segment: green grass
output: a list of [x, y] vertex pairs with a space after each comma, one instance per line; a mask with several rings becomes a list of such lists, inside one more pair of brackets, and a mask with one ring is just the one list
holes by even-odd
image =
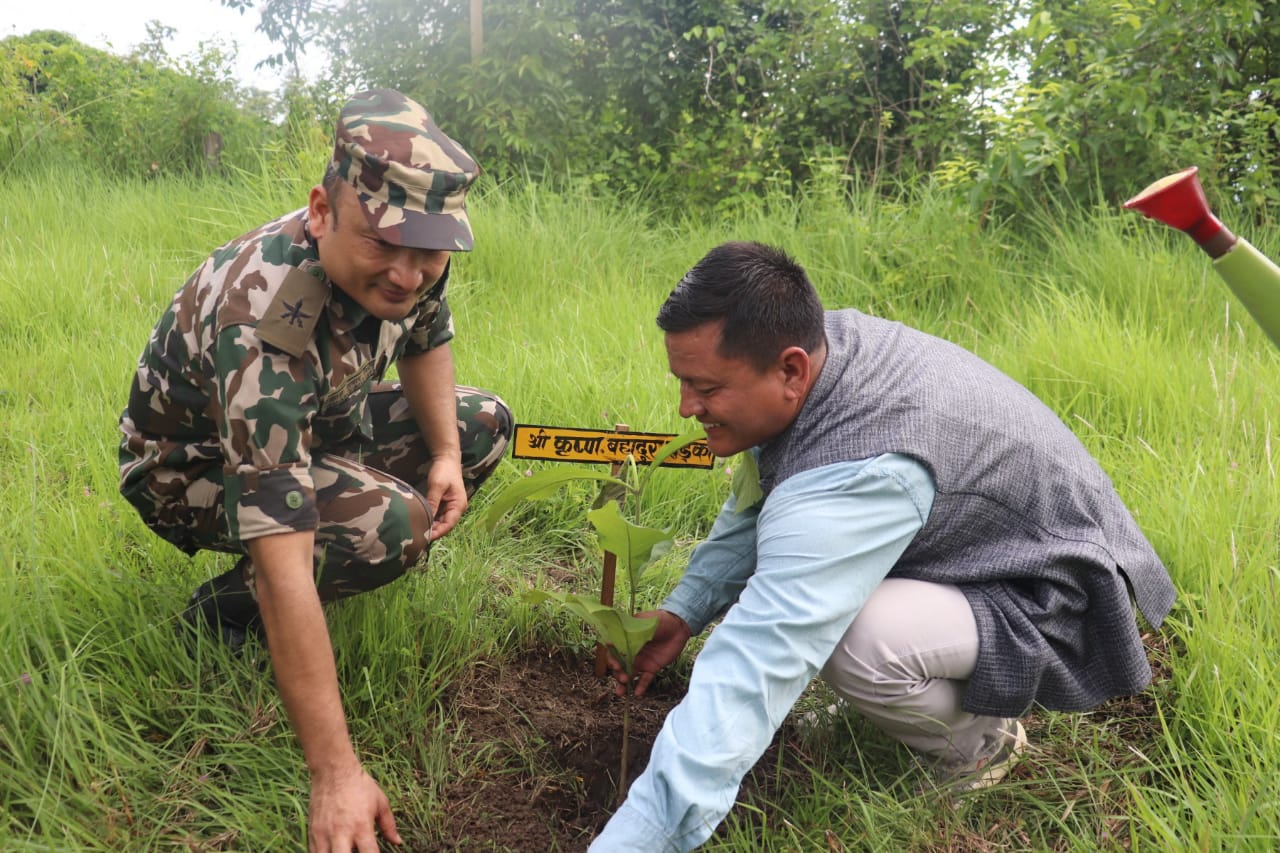
[[[1274, 850], [1280, 843], [1280, 649], [1277, 462], [1280, 358], [1189, 242], [1123, 212], [1075, 210], [1016, 233], [998, 224], [981, 230], [968, 210], [945, 195], [845, 203], [829, 187], [739, 213], [735, 218], [653, 216], [640, 204], [515, 184], [478, 191], [472, 204], [478, 251], [457, 258], [451, 298], [459, 331], [455, 351], [460, 381], [498, 390], [525, 423], [681, 431], [654, 313], [675, 282], [708, 248], [725, 239], [759, 239], [787, 247], [807, 266], [829, 307], [854, 306], [917, 326], [972, 348], [1039, 394], [1099, 457], [1172, 573], [1181, 598], [1163, 634], [1169, 670], [1133, 714], [1037, 715], [1032, 774], [955, 810], [919, 794], [904, 752], [853, 722], [827, 744], [773, 769], [768, 793], [735, 813], [708, 850], [1169, 850]], [[269, 674], [205, 648], [194, 662], [173, 643], [174, 616], [194, 584], [229, 565], [227, 556], [187, 558], [149, 534], [116, 493], [116, 424], [133, 364], [162, 308], [189, 272], [219, 243], [302, 202], [314, 164], [264, 163], [262, 172], [225, 182], [108, 184], [82, 173], [0, 182], [0, 761], [0, 850], [290, 849], [304, 835], [306, 774]], [[521, 537], [490, 537], [472, 519], [435, 549], [428, 570], [331, 610], [340, 676], [356, 745], [399, 809], [429, 816], [449, 775], [450, 726], [438, 700], [473, 661], [555, 639], [567, 627], [518, 601], [518, 590], [589, 569], [597, 559], [580, 514], [580, 493], [515, 512]], [[675, 528], [683, 552], [705, 532], [728, 486], [724, 472], [659, 471], [646, 495], [641, 520]], [[664, 560], [643, 594], [650, 605], [678, 578], [679, 560]], [[508, 460], [494, 477], [499, 487], [530, 466]], [[1266, 235], [1247, 235], [1266, 252]]]

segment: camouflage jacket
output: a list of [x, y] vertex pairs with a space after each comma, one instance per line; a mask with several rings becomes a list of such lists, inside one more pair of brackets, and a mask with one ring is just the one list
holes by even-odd
[[452, 319], [445, 297], [449, 268], [402, 322], [379, 322], [329, 281], [319, 263], [317, 245], [309, 233], [307, 210], [302, 208], [234, 240], [214, 252], [177, 293], [142, 353], [120, 424], [124, 437], [120, 448], [121, 492], [149, 519], [169, 500], [178, 500], [215, 465], [221, 466], [230, 536], [241, 541], [272, 534], [314, 529], [318, 523], [310, 465], [312, 454], [357, 437], [370, 437], [367, 394], [394, 360], [442, 345], [453, 337]]

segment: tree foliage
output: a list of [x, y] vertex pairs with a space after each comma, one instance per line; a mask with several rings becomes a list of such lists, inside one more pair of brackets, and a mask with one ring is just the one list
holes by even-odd
[[[1276, 4], [1244, 0], [1001, 0], [990, 2], [911, 0], [484, 0], [484, 52], [472, 57], [467, 0], [443, 0], [425, 6], [408, 0], [270, 0], [259, 8], [267, 32], [292, 34], [286, 53], [311, 42], [325, 45], [342, 86], [397, 85], [415, 94], [500, 177], [528, 170], [567, 173], [625, 191], [648, 187], [685, 203], [731, 204], [743, 195], [792, 188], [817, 172], [900, 182], [926, 177], [968, 185], [979, 202], [1022, 208], [1059, 192], [1120, 197], [1152, 176], [1193, 161], [1261, 212], [1274, 197]], [[254, 0], [223, 0], [244, 9]]]
[[[483, 7], [484, 51], [472, 57], [468, 1], [450, 0], [424, 5], [406, 0], [273, 0], [259, 7], [265, 32], [289, 32], [286, 54], [319, 43], [334, 58], [333, 73], [343, 86], [395, 85], [417, 96], [491, 171], [503, 176], [528, 169], [567, 173], [628, 192], [647, 186], [688, 201], [730, 203], [737, 195], [791, 185], [833, 161], [841, 170], [869, 175], [927, 173], [964, 140], [972, 140], [976, 125], [965, 115], [982, 82], [992, 40], [1011, 19], [1010, 3], [901, 1], [889, 4], [823, 0], [486, 0]], [[253, 0], [223, 0], [242, 9]], [[288, 23], [306, 19], [306, 30]]]
[[1280, 198], [1275, 183], [1280, 162], [1277, 149], [1280, 28], [1276, 3], [1238, 0], [1045, 0], [1029, 5], [1026, 21], [1009, 39], [1010, 56], [1029, 70], [1006, 111], [989, 116], [991, 147], [975, 154], [984, 159], [984, 191], [990, 196], [1061, 191], [1117, 198], [1133, 192], [1155, 177], [1194, 163], [1200, 166], [1208, 187], [1225, 187], [1261, 218]]
[[230, 162], [248, 160], [267, 138], [271, 125], [267, 116], [268, 101], [236, 88], [230, 70], [233, 57], [215, 43], [207, 44], [193, 59], [170, 59], [163, 44], [173, 33], [155, 22], [149, 26], [149, 38], [126, 58], [84, 45], [65, 33], [44, 30], [0, 41], [0, 174], [53, 163], [85, 164], [109, 174], [140, 176], [217, 170]]
[[267, 63], [295, 67], [304, 50], [322, 49], [332, 61], [321, 84], [291, 89], [280, 106], [236, 89], [216, 44], [194, 59], [178, 61], [164, 55], [162, 27], [129, 58], [110, 57], [53, 32], [0, 41], [0, 153], [9, 161], [29, 156], [32, 135], [120, 172], [204, 169], [200, 145], [211, 130], [222, 134], [229, 154], [259, 145], [303, 144], [328, 133], [337, 102], [329, 94], [371, 85], [395, 86], [420, 99], [498, 180], [528, 174], [563, 177], [628, 193], [644, 190], [672, 207], [730, 207], [772, 192], [790, 193], [813, 178], [898, 186], [924, 180], [966, 189], [975, 203], [998, 215], [1038, 206], [1062, 195], [1115, 201], [1169, 171], [1198, 164], [1207, 188], [1229, 194], [1263, 220], [1279, 201], [1280, 3], [1269, 0], [992, 0], [483, 0], [483, 50], [473, 56], [468, 0], [224, 0], [223, 4], [252, 15], [280, 49]]

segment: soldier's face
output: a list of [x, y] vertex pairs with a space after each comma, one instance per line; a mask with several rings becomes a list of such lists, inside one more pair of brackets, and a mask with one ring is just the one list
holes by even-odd
[[695, 417], [706, 431], [708, 448], [717, 456], [726, 457], [767, 442], [781, 433], [795, 417], [803, 400], [794, 370], [783, 357], [774, 365], [762, 372], [747, 360], [723, 357], [718, 351], [722, 322], [711, 322], [684, 332], [668, 333], [665, 338], [670, 371], [679, 381], [681, 418]]
[[312, 189], [309, 203], [311, 232], [317, 243], [321, 264], [331, 281], [371, 314], [384, 321], [397, 321], [405, 318], [413, 308], [419, 296], [434, 285], [443, 273], [450, 255], [449, 251], [417, 249], [394, 245], [381, 238], [369, 224], [359, 207], [359, 201], [354, 191], [344, 185], [336, 194], [330, 194], [318, 186]]

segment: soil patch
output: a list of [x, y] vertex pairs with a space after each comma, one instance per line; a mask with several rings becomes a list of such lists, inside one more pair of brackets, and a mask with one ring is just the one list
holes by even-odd
[[[535, 650], [504, 661], [481, 662], [473, 667], [451, 694], [449, 713], [457, 722], [457, 745], [450, 759], [451, 772], [437, 794], [440, 804], [425, 824], [413, 825], [411, 815], [398, 815], [405, 845], [394, 849], [410, 853], [448, 851], [583, 851], [615, 810], [623, 720], [623, 700], [615, 696], [611, 678], [595, 676], [592, 659], [557, 651]], [[1108, 756], [1111, 770], [1142, 763], [1132, 747], [1155, 742], [1159, 733], [1155, 693], [1169, 691], [1169, 648], [1161, 635], [1145, 636], [1156, 680], [1148, 692], [1108, 702], [1087, 716], [1097, 738], [1093, 748]], [[1031, 760], [1014, 769], [1013, 778], [1025, 788], [1054, 778], [1058, 787], [1046, 790], [1046, 796], [1068, 798], [1101, 797], [1113, 819], [1101, 821], [1100, 841], [1114, 847], [1126, 834], [1127, 797], [1122, 789], [1095, 788], [1073, 763], [1072, 751], [1046, 737]], [[811, 743], [790, 718], [742, 787], [739, 800], [766, 807], [789, 781], [808, 773], [838, 772], [829, 753], [809, 751]], [[633, 779], [646, 767], [652, 743], [669, 711], [680, 701], [686, 685], [681, 677], [666, 675], [658, 678], [644, 697], [631, 700], [629, 776]], [[838, 754], [847, 756], [855, 739], [864, 758], [884, 770], [884, 784], [894, 785], [910, 767], [902, 749], [855, 721], [842, 737], [852, 739]], [[986, 826], [967, 849], [1017, 849], [1018, 826]], [[1040, 740], [1046, 718], [1034, 712], [1024, 720], [1034, 740]], [[1071, 794], [1068, 779], [1080, 778], [1081, 791]]]
[[[444, 813], [435, 815], [430, 830], [404, 832], [408, 851], [583, 851], [614, 811], [623, 727], [623, 700], [614, 695], [612, 678], [595, 676], [593, 662], [561, 653], [534, 651], [506, 661], [484, 662], [475, 667], [453, 695], [451, 711], [458, 721], [459, 748], [454, 766], [468, 769], [445, 784], [441, 794]], [[650, 748], [669, 710], [679, 701], [683, 686], [658, 680], [643, 697], [631, 699], [629, 776], [634, 780], [647, 764]]]

